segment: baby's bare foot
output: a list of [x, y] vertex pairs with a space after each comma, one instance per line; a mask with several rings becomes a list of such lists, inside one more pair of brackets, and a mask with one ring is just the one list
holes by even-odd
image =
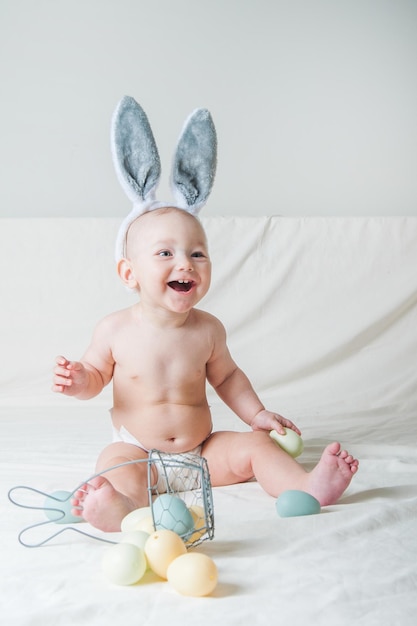
[[358, 469], [359, 461], [351, 456], [347, 451], [343, 450], [338, 442], [333, 442], [326, 447], [319, 462], [313, 470], [306, 477], [307, 484], [305, 490], [318, 499], [322, 506], [330, 505], [336, 502], [349, 485], [351, 480]]
[[100, 530], [107, 532], [115, 532], [120, 531], [121, 521], [129, 512], [135, 508], [131, 501], [125, 496], [116, 490], [107, 479], [102, 476], [97, 476], [84, 485], [77, 491], [75, 492], [71, 502], [73, 507], [72, 514], [82, 516], [84, 520]]

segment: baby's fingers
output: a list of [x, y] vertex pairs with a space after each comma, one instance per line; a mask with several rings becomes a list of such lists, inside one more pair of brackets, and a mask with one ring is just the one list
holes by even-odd
[[71, 373], [70, 367], [71, 363], [66, 358], [62, 356], [58, 356], [55, 360], [56, 365], [53, 371], [53, 382], [52, 391], [59, 393], [64, 393], [68, 388], [72, 386]]
[[53, 370], [53, 373], [56, 375], [65, 376], [69, 376], [70, 375], [70, 371], [67, 367], [61, 366], [55, 366]]
[[56, 365], [61, 366], [67, 366], [70, 362], [63, 356], [60, 355], [56, 357], [55, 361]]
[[59, 393], [63, 393], [67, 389], [72, 386], [73, 382], [71, 378], [69, 378], [70, 372], [65, 370], [64, 369], [64, 374], [60, 374], [56, 372], [53, 379], [53, 385], [52, 390]]
[[278, 421], [284, 426], [289, 429], [293, 430], [295, 432], [299, 435], [301, 435], [301, 431], [299, 429], [292, 421], [285, 418], [283, 418], [280, 416], [279, 415], [280, 419]]
[[76, 372], [82, 370], [82, 364], [78, 362], [74, 361], [70, 361], [63, 357], [60, 356], [56, 358], [56, 366], [53, 373], [59, 376], [70, 377], [72, 372]]
[[52, 391], [58, 393], [65, 393], [65, 391], [67, 387], [64, 385], [56, 384], [55, 382], [52, 387]]

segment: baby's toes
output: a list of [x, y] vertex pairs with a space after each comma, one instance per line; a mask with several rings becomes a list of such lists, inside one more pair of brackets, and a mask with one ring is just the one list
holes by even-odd
[[71, 505], [73, 510], [77, 510], [79, 511], [83, 509], [83, 502], [81, 499], [77, 498], [72, 498], [71, 501]]
[[340, 459], [344, 461], [348, 455], [348, 454], [346, 450], [340, 450], [337, 454], [336, 456]]
[[88, 492], [88, 485], [86, 484], [84, 485], [83, 485], [73, 493], [73, 495], [71, 499], [71, 503], [75, 506], [81, 505], [85, 498]]

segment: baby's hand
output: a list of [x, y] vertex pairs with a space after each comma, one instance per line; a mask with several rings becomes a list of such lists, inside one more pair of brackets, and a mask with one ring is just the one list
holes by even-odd
[[82, 363], [74, 361], [68, 361], [64, 356], [58, 356], [56, 359], [56, 365], [53, 371], [54, 375], [53, 380], [53, 385], [52, 390], [55, 392], [73, 396], [83, 390], [88, 383], [89, 378], [86, 370]]
[[285, 435], [284, 427], [291, 429], [299, 435], [301, 435], [301, 431], [289, 420], [276, 413], [264, 409], [257, 413], [252, 421], [251, 426], [254, 431], [259, 430], [265, 430], [269, 432], [272, 430], [276, 430], [280, 434]]

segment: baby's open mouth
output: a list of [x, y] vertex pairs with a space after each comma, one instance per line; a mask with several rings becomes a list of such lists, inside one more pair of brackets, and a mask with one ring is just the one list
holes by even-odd
[[183, 292], [187, 292], [191, 290], [194, 285], [194, 281], [184, 280], [179, 280], [177, 281], [172, 281], [168, 283], [168, 286], [176, 291]]

